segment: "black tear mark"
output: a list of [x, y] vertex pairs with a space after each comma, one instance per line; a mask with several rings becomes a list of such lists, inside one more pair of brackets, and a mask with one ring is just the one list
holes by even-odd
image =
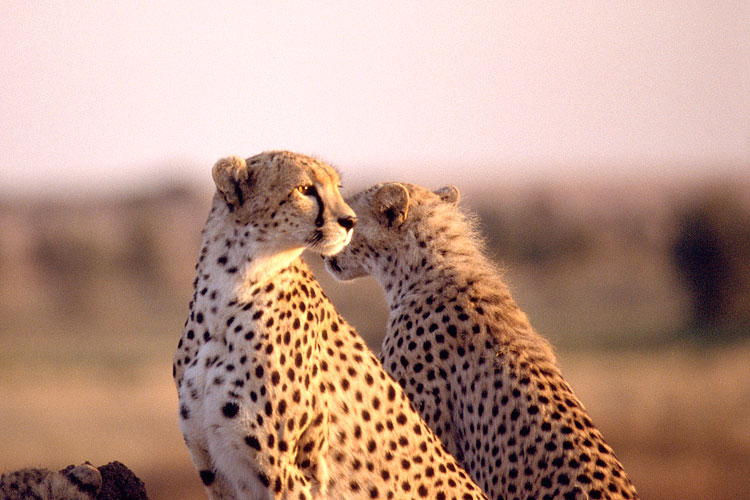
[[322, 227], [324, 222], [323, 216], [324, 208], [323, 202], [315, 186], [312, 185], [310, 195], [315, 197], [318, 203], [319, 209], [315, 222], [315, 227]]

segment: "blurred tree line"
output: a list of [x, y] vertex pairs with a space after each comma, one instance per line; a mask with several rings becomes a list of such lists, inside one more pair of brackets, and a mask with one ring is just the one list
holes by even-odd
[[19, 297], [5, 296], [0, 301], [0, 311], [41, 309], [47, 313], [79, 321], [102, 311], [103, 307], [113, 310], [118, 307], [117, 301], [158, 302], [177, 293], [184, 295], [185, 283], [189, 283], [200, 235], [200, 226], [205, 217], [206, 198], [183, 186], [168, 186], [152, 191], [110, 198], [77, 200], [2, 201], [4, 230], [0, 237], [0, 276], [6, 285], [25, 290]]
[[553, 273], [564, 263], [581, 262], [585, 265], [607, 265], [595, 261], [608, 239], [616, 241], [621, 250], [648, 258], [655, 252], [664, 252], [686, 296], [690, 311], [683, 332], [709, 338], [724, 335], [750, 335], [750, 208], [738, 191], [726, 185], [708, 187], [682, 200], [670, 202], [666, 210], [664, 226], [648, 232], [649, 224], [654, 225], [649, 211], [624, 213], [596, 214], [571, 216], [568, 204], [555, 197], [553, 192], [548, 190], [534, 191], [515, 204], [499, 206], [482, 201], [475, 204], [490, 254], [503, 264], [507, 262], [520, 263]]
[[[581, 201], [560, 195], [553, 189], [539, 189], [520, 195], [511, 202], [494, 202], [498, 197], [477, 198], [472, 207], [478, 213], [490, 254], [502, 262], [518, 264], [542, 276], [535, 286], [560, 286], [552, 278], [567, 273], [566, 278], [574, 286], [593, 286], [581, 279], [581, 271], [598, 266], [612, 266], [617, 259], [635, 261], [660, 258], [681, 286], [691, 314], [684, 327], [705, 335], [722, 334], [726, 325], [750, 325], [750, 210], [739, 192], [723, 187], [705, 190], [697, 195], [667, 203], [663, 224], [655, 224], [653, 210], [636, 200], [628, 208], [605, 206], [599, 211], [579, 208]], [[131, 299], [156, 303], [170, 297], [182, 304], [188, 298], [194, 263], [209, 199], [188, 188], [175, 186], [137, 195], [78, 204], [45, 201], [19, 209], [4, 201], [3, 222], [8, 229], [0, 237], [0, 277], [7, 283], [46, 293], [59, 313], [76, 316], [88, 314], [98, 296], [111, 302], [105, 293], [117, 286]], [[614, 267], [592, 291], [556, 305], [564, 310], [571, 302], [607, 292], [607, 276], [632, 271]], [[28, 292], [29, 310], [40, 304], [32, 292]], [[14, 297], [7, 294], [0, 302], [1, 312]], [[661, 279], [646, 272], [632, 279]], [[632, 289], [629, 300], [639, 300], [639, 288]], [[617, 286], [626, 287], [632, 282], [624, 281]], [[26, 236], [13, 239], [13, 232]], [[608, 205], [605, 199], [596, 206]]]
[[731, 190], [715, 188], [707, 191], [697, 198], [679, 209], [676, 216], [676, 236], [671, 247], [671, 253], [690, 298], [693, 321], [698, 331], [710, 332], [712, 327], [735, 323], [750, 323], [750, 213], [741, 203], [737, 194]]

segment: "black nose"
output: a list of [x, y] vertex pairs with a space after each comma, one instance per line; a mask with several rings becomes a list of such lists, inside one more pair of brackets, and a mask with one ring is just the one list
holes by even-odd
[[338, 223], [347, 230], [349, 230], [353, 228], [356, 224], [356, 218], [351, 216], [345, 216], [347, 217], [342, 217], [338, 218]]

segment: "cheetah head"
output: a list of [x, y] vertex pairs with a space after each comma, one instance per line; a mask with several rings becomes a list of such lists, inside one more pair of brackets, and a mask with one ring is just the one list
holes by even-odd
[[65, 475], [65, 478], [79, 490], [93, 497], [97, 496], [102, 488], [103, 479], [100, 471], [88, 462], [62, 471]]
[[234, 156], [221, 159], [214, 165], [212, 173], [217, 188], [212, 214], [220, 216], [223, 224], [235, 224], [236, 234], [250, 236], [270, 251], [279, 251], [308, 248], [323, 255], [335, 254], [349, 243], [356, 220], [355, 213], [344, 201], [339, 191], [339, 176], [332, 167], [311, 157], [284, 151], [263, 152], [246, 160]]
[[377, 270], [372, 262], [377, 258], [385, 258], [396, 255], [407, 259], [411, 246], [418, 243], [415, 239], [415, 233], [428, 217], [440, 215], [441, 209], [451, 209], [459, 202], [459, 190], [453, 186], [447, 186], [434, 191], [415, 185], [390, 182], [376, 185], [352, 196], [347, 201], [357, 214], [358, 225], [351, 242], [344, 250], [334, 256], [330, 256], [325, 259], [327, 269], [337, 280], [350, 280], [370, 274], [376, 274]]

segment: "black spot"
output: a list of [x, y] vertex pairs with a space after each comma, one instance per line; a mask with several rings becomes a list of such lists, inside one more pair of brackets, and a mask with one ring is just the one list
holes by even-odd
[[269, 487], [270, 483], [270, 481], [267, 475], [261, 472], [262, 473], [258, 473], [258, 476], [261, 482], [265, 487]]
[[248, 446], [259, 451], [261, 450], [261, 446], [258, 440], [255, 436], [251, 435], [249, 435], [245, 437], [245, 441]]
[[202, 481], [205, 486], [209, 486], [213, 483], [215, 479], [215, 475], [212, 471], [208, 470], [204, 470], [199, 472], [200, 477]]
[[576, 477], [577, 481], [584, 484], [589, 484], [591, 483], [591, 479], [588, 476], [584, 474], [581, 474]]
[[396, 397], [396, 392], [393, 386], [389, 386], [388, 388], [387, 395], [389, 401], [394, 401]]
[[237, 414], [239, 410], [239, 406], [234, 402], [228, 402], [223, 406], [222, 411], [223, 415], [228, 418], [234, 418]]

